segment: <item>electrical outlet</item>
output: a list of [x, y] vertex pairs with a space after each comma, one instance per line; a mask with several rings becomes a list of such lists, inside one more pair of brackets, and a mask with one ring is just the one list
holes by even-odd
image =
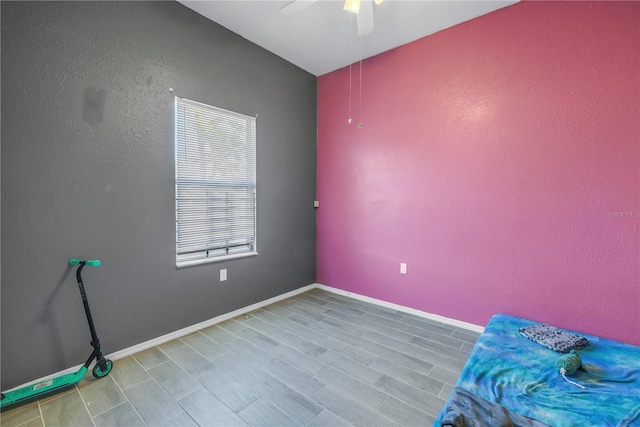
[[405, 263], [401, 263], [400, 266], [400, 273], [403, 274], [407, 274], [407, 264]]
[[226, 281], [227, 279], [227, 269], [221, 269], [220, 272], [220, 281]]
[[320, 203], [320, 202], [316, 200], [315, 202], [314, 200], [314, 207], [317, 208], [319, 207]]

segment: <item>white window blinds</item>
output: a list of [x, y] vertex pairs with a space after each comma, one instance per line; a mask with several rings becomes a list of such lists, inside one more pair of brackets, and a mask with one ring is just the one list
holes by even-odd
[[176, 97], [176, 255], [177, 265], [184, 265], [239, 256], [256, 254], [256, 118]]

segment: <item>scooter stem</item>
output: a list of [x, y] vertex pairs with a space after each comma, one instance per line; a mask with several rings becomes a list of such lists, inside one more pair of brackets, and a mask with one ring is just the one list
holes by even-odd
[[95, 328], [87, 298], [86, 293], [81, 274], [82, 270], [86, 264], [85, 261], [81, 261], [76, 271], [76, 275], [77, 281], [81, 295], [85, 312], [89, 326], [92, 340], [91, 344], [95, 350], [100, 350], [100, 345]]

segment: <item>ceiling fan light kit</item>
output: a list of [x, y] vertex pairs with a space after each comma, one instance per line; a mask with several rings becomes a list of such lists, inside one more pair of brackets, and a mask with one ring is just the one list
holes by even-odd
[[[373, 4], [381, 4], [384, 0], [345, 0], [343, 9], [357, 16], [358, 36], [364, 36], [373, 32], [374, 26]], [[294, 15], [320, 0], [293, 0], [280, 9], [283, 14], [290, 16]]]
[[358, 14], [360, 10], [360, 5], [361, 1], [359, 0], [346, 0], [343, 9], [349, 12], [356, 14]]
[[[357, 14], [360, 12], [360, 8], [362, 3], [362, 0], [345, 0], [345, 5], [344, 3], [343, 9], [347, 11], [352, 13]], [[384, 0], [373, 0], [377, 5], [381, 4]], [[365, 0], [365, 3], [372, 1], [370, 0]]]

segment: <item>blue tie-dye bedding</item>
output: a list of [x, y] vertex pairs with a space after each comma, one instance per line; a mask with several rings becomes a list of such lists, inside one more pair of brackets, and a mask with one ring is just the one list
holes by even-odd
[[[490, 401], [498, 403], [510, 411], [542, 422], [554, 427], [575, 426], [640, 426], [640, 347], [635, 346], [584, 334], [590, 344], [579, 352], [587, 372], [578, 371], [569, 378], [586, 387], [582, 389], [565, 381], [555, 368], [555, 362], [562, 354], [550, 350], [523, 337], [518, 331], [520, 327], [532, 325], [536, 322], [507, 315], [497, 314], [492, 317], [484, 332], [478, 340], [457, 382], [457, 386]], [[433, 425], [439, 427], [443, 412]]]

